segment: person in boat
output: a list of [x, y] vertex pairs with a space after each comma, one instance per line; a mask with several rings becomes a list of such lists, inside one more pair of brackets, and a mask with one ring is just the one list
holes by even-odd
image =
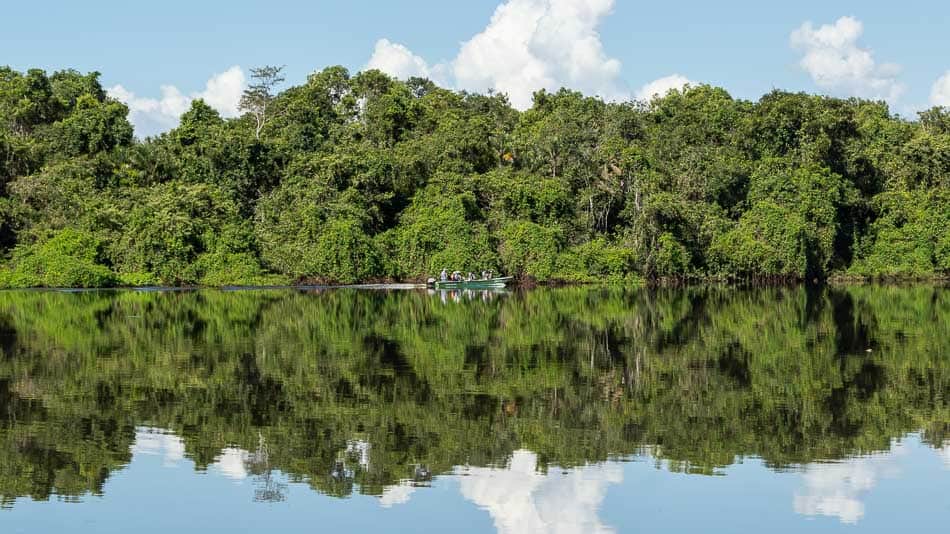
[[443, 268], [440, 274], [440, 280], [444, 282], [445, 281], [448, 279], [448, 274], [446, 269], [444, 268]]
[[470, 272], [468, 272], [467, 279], [468, 281], [472, 281], [476, 280], [474, 273]]

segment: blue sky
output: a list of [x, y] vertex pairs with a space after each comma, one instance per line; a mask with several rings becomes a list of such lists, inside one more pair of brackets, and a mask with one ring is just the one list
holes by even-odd
[[448, 86], [477, 90], [493, 87], [507, 91], [522, 108], [535, 85], [566, 85], [610, 98], [648, 96], [650, 89], [662, 92], [687, 80], [723, 86], [736, 96], [754, 99], [773, 88], [887, 99], [895, 111], [908, 115], [932, 104], [950, 104], [950, 75], [936, 83], [950, 71], [950, 3], [913, 0], [890, 2], [807, 0], [778, 3], [745, 1], [653, 2], [626, 0], [419, 0], [396, 2], [353, 0], [345, 2], [288, 0], [214, 2], [171, 0], [147, 3], [114, 1], [48, 1], [17, 2], [4, 6], [4, 30], [0, 35], [0, 63], [20, 68], [100, 70], [104, 84], [130, 104], [139, 131], [156, 131], [171, 126], [177, 112], [193, 97], [202, 96], [230, 115], [248, 67], [264, 64], [286, 64], [288, 83], [302, 82], [308, 73], [336, 63], [357, 71], [371, 64], [396, 75], [425, 74]]

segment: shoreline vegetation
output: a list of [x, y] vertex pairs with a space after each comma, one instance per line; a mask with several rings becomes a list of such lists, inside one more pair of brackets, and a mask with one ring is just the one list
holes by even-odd
[[734, 98], [721, 88], [701, 85], [654, 97], [650, 102], [609, 103], [568, 90], [536, 92], [531, 109], [516, 111], [502, 93], [474, 94], [443, 89], [424, 79], [395, 80], [375, 70], [352, 74], [340, 66], [314, 72], [303, 84], [285, 88], [280, 67], [255, 68], [238, 117], [226, 119], [201, 99], [193, 101], [176, 128], [146, 140], [135, 139], [126, 105], [108, 96], [95, 72], [0, 69], [0, 287], [273, 286], [319, 281], [323, 284], [424, 280], [444, 268], [478, 272], [488, 269], [514, 276], [524, 285], [681, 283], [730, 281], [756, 283], [939, 280], [950, 278], [950, 109], [933, 107], [910, 121], [891, 112], [883, 102], [774, 91], [753, 102]]
[[122, 291], [141, 292], [161, 292], [218, 290], [227, 292], [236, 291], [268, 291], [295, 290], [299, 291], [352, 290], [408, 291], [421, 290], [432, 292], [502, 292], [507, 293], [546, 289], [637, 290], [692, 289], [726, 287], [737, 289], [772, 288], [808, 288], [812, 289], [860, 287], [896, 288], [903, 287], [930, 287], [941, 288], [950, 287], [950, 277], [936, 276], [911, 278], [881, 277], [876, 278], [860, 277], [835, 276], [822, 280], [800, 280], [783, 278], [746, 279], [724, 278], [673, 278], [631, 279], [616, 281], [579, 282], [549, 281], [541, 283], [531, 280], [520, 280], [502, 289], [435, 289], [427, 285], [425, 281], [384, 281], [374, 280], [357, 282], [349, 284], [323, 283], [316, 281], [299, 281], [287, 283], [263, 284], [227, 284], [215, 286], [199, 285], [121, 285], [86, 287], [50, 286], [16, 287], [0, 286], [0, 292], [35, 291], [68, 292]]

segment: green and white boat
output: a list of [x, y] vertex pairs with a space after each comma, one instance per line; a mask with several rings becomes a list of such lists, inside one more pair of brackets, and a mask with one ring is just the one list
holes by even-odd
[[503, 289], [514, 278], [510, 276], [505, 277], [497, 277], [493, 278], [455, 281], [447, 280], [443, 281], [439, 280], [432, 282], [433, 287], [438, 290], [465, 289], [472, 289], [476, 290], [483, 289], [487, 290], [492, 289]]

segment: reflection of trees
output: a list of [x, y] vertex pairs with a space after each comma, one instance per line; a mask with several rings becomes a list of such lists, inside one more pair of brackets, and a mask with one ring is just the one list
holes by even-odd
[[258, 437], [258, 445], [254, 452], [249, 454], [245, 463], [250, 473], [256, 476], [256, 485], [253, 499], [258, 502], [280, 502], [286, 499], [284, 492], [287, 486], [273, 476], [273, 469], [270, 465], [268, 449], [265, 437], [259, 432]]
[[345, 496], [355, 490], [377, 495], [400, 479], [423, 482], [460, 464], [485, 465], [501, 463], [522, 446], [536, 452], [540, 470], [551, 461], [566, 467], [648, 449], [672, 469], [705, 474], [747, 455], [761, 455], [769, 465], [780, 466], [888, 448], [891, 438], [920, 429], [928, 443], [939, 447], [950, 435], [950, 338], [950, 290], [931, 287], [898, 288], [858, 287], [825, 290], [712, 288], [620, 290], [580, 289], [540, 290], [490, 300], [472, 299], [448, 307], [426, 293], [326, 292], [43, 293], [0, 293], [0, 493], [6, 503], [17, 496], [77, 495], [100, 492], [110, 472], [126, 464], [137, 424], [169, 428], [182, 437], [187, 455], [203, 469], [231, 445], [248, 451], [244, 466], [256, 477], [259, 500], [282, 499], [282, 486], [270, 475], [276, 469], [327, 494]]

